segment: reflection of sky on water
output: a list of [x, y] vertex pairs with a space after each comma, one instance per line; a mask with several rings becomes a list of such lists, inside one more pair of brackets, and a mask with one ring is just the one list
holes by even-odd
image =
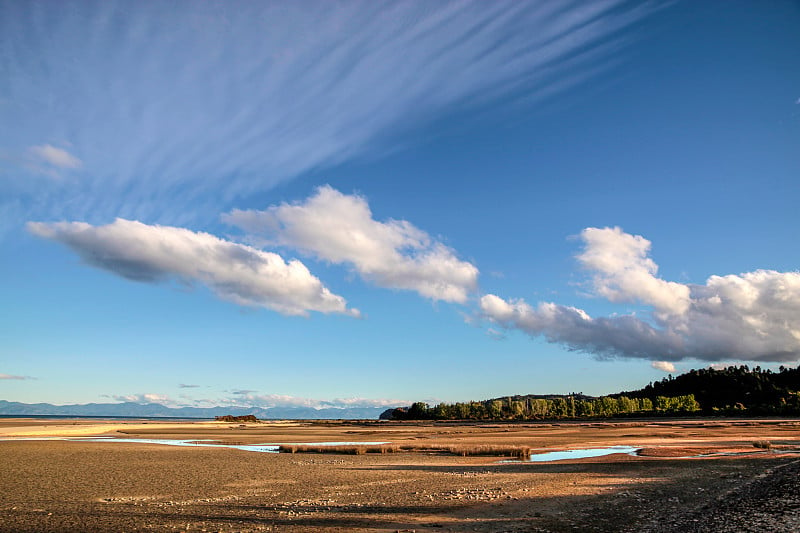
[[[183, 439], [156, 439], [101, 437], [7, 437], [0, 440], [52, 440], [94, 442], [138, 443], [190, 447], [205, 447], [228, 448], [246, 451], [268, 453], [278, 453], [280, 445], [344, 446], [365, 445], [378, 445], [389, 444], [389, 442], [328, 442], [306, 443], [258, 444], [226, 444], [211, 440]], [[641, 448], [629, 446], [614, 446], [605, 448], [579, 449], [541, 453], [532, 455], [526, 462], [547, 462], [571, 459], [582, 459], [622, 453], [633, 455]], [[516, 460], [510, 461], [506, 460], [501, 462], [520, 462]]]
[[639, 448], [628, 446], [614, 446], [606, 448], [581, 449], [542, 453], [533, 455], [525, 462], [547, 462], [571, 459], [579, 459], [597, 457], [614, 454], [623, 453], [633, 455], [639, 450]]
[[154, 439], [132, 438], [98, 437], [9, 437], [0, 439], [1, 440], [49, 440], [96, 442], [140, 443], [149, 444], [157, 444], [173, 446], [196, 447], [206, 447], [229, 448], [247, 451], [267, 453], [278, 453], [280, 445], [302, 445], [325, 446], [368, 445], [379, 445], [388, 444], [388, 442], [330, 442], [306, 443], [260, 444], [250, 444], [246, 445], [236, 444], [225, 444], [215, 441], [191, 439]]

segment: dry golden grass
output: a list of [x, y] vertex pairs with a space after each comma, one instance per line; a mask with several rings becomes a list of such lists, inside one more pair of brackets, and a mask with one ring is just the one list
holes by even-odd
[[322, 453], [335, 454], [362, 455], [368, 453], [394, 453], [400, 451], [400, 446], [388, 444], [382, 445], [326, 445], [304, 444], [288, 444], [279, 446], [279, 451], [283, 453]]
[[508, 457], [513, 457], [523, 459], [528, 459], [531, 455], [531, 449], [526, 446], [480, 445], [475, 445], [469, 446], [464, 445], [460, 446], [447, 446], [446, 449], [451, 453], [462, 456], [485, 456]]
[[486, 445], [440, 445], [432, 444], [420, 445], [408, 444], [400, 445], [392, 444], [370, 445], [325, 445], [303, 444], [288, 444], [279, 446], [279, 451], [285, 453], [310, 453], [360, 455], [377, 453], [381, 454], [405, 452], [432, 453], [442, 453], [463, 456], [482, 456], [528, 458], [532, 455], [530, 448], [526, 446]]

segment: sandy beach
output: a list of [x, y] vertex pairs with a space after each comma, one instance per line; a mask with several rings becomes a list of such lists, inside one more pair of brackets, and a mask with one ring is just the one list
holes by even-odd
[[[800, 420], [712, 420], [518, 424], [280, 422], [250, 423], [3, 419], [0, 428], [0, 531], [17, 531], [601, 531], [680, 530], [680, 517], [714, 508], [733, 495], [781, 470], [788, 473], [800, 455]], [[84, 441], [92, 435], [116, 438], [202, 440], [223, 445], [344, 442], [387, 442], [412, 445], [525, 445], [536, 453], [627, 445], [641, 450], [640, 455], [617, 453], [600, 457], [549, 462], [502, 462], [502, 457], [466, 457], [434, 452], [408, 452], [358, 455], [344, 454], [258, 453], [223, 447], [184, 447], [147, 443]], [[770, 449], [756, 448], [754, 442], [770, 442]], [[38, 440], [58, 437], [79, 440]]]

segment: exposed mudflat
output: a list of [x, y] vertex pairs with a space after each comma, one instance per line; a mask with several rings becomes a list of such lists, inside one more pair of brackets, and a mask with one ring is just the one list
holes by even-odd
[[795, 533], [800, 531], [800, 459], [791, 463], [775, 466], [730, 491], [695, 509], [690, 509], [679, 515], [664, 518], [642, 529], [648, 533], [744, 533], [748, 532]]
[[[270, 444], [301, 442], [367, 442], [528, 445], [542, 452], [613, 446], [633, 446], [649, 452], [645, 457], [620, 454], [555, 462], [502, 463], [494, 457], [465, 457], [421, 452], [360, 455], [255, 453], [229, 448], [191, 448], [153, 444], [32, 440], [0, 441], [0, 531], [450, 531], [654, 531], [798, 531], [799, 471], [800, 423], [796, 420], [750, 421], [640, 421], [549, 424], [500, 424], [266, 423], [262, 424], [71, 422], [0, 420], [0, 436], [108, 435], [129, 438], [213, 439], [223, 443]], [[755, 441], [770, 441], [772, 450], [754, 448]]]

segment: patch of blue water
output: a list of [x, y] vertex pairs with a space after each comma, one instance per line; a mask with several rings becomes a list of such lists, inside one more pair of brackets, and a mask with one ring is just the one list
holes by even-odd
[[[55, 440], [89, 442], [101, 442], [158, 444], [163, 445], [189, 447], [205, 447], [228, 448], [246, 451], [266, 453], [279, 453], [280, 444], [251, 444], [245, 445], [225, 444], [210, 440], [184, 439], [157, 439], [135, 438], [120, 438], [109, 436], [101, 437], [14, 437], [0, 438], [0, 440]], [[387, 442], [322, 442], [318, 443], [287, 443], [283, 445], [341, 446], [352, 445], [377, 445], [390, 444]]]
[[237, 449], [245, 451], [261, 452], [266, 453], [278, 453], [279, 445], [267, 445], [263, 444], [247, 445], [242, 445], [224, 444], [212, 441], [189, 439], [184, 440], [174, 439], [157, 439], [135, 438], [95, 437], [97, 438], [83, 438], [79, 439], [67, 438], [62, 439], [67, 441], [79, 440], [82, 442], [100, 442], [154, 444], [185, 447], [204, 447], [227, 448]]
[[[521, 460], [524, 462], [548, 462], [572, 459], [579, 459], [590, 458], [622, 453], [630, 455], [635, 455], [641, 448], [629, 446], [614, 446], [605, 448], [580, 449], [550, 452], [531, 455], [530, 459]], [[521, 462], [517, 460], [513, 461], [503, 461], [506, 462]]]

